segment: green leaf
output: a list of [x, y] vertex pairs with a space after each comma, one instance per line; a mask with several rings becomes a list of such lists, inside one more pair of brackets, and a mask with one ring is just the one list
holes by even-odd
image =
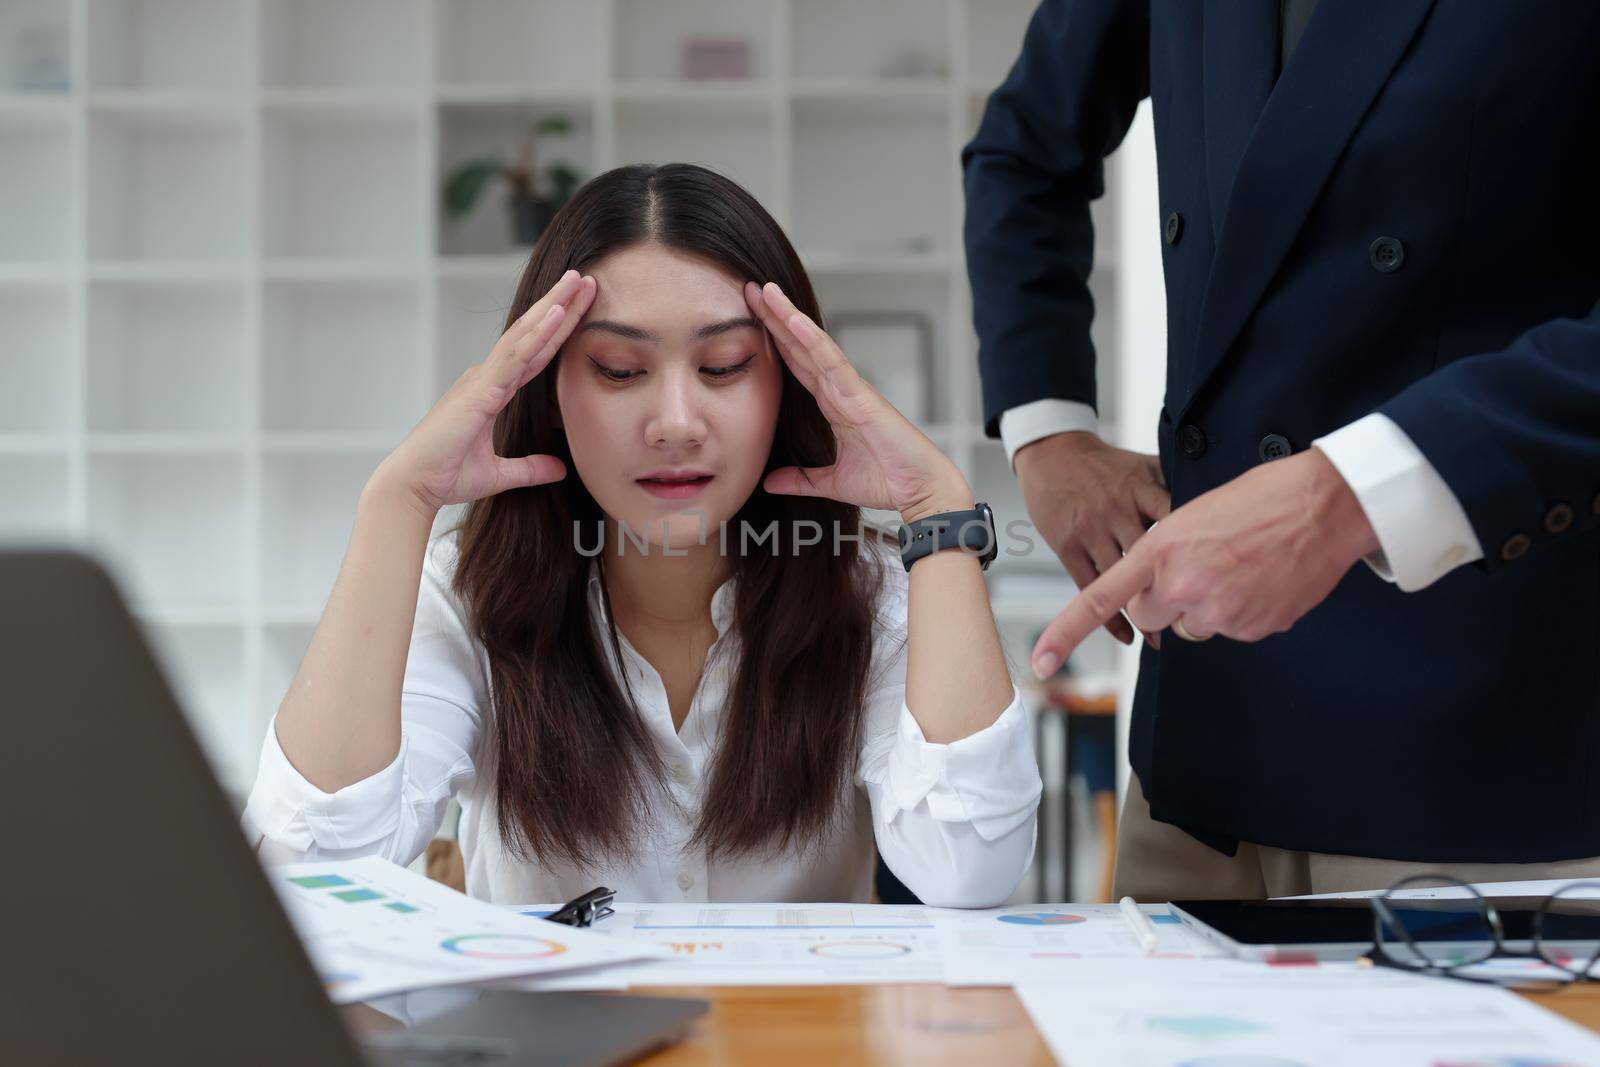
[[447, 177], [443, 199], [449, 217], [460, 217], [470, 212], [488, 183], [504, 170], [504, 164], [494, 157], [485, 157], [462, 164]]

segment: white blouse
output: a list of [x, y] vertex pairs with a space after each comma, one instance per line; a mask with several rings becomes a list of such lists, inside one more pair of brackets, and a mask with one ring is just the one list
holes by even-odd
[[[653, 803], [646, 848], [590, 871], [520, 860], [504, 848], [499, 833], [492, 772], [480, 776], [489, 695], [487, 654], [467, 630], [465, 608], [451, 590], [457, 534], [453, 531], [429, 541], [403, 683], [401, 747], [390, 766], [331, 794], [312, 785], [288, 762], [269, 724], [243, 822], [268, 861], [347, 858], [373, 853], [409, 865], [436, 835], [452, 794], [462, 806], [458, 835], [469, 894], [497, 903], [559, 902], [602, 884], [618, 891], [619, 899], [650, 902], [789, 901], [861, 902], [871, 898], [875, 847], [898, 877], [929, 905], [989, 907], [1009, 898], [1031, 862], [1041, 784], [1023, 702], [1014, 686], [1012, 702], [991, 726], [951, 744], [928, 743], [904, 701], [906, 676], [907, 578], [898, 558], [879, 546], [867, 546], [884, 570], [862, 744], [843, 828], [815, 849], [711, 863], [702, 850], [689, 848], [697, 799], [706, 786], [733, 668], [731, 624], [735, 578], [717, 588], [710, 607], [717, 635], [681, 730], [674, 729], [664, 685], [655, 669], [618, 632], [630, 683], [672, 779], [667, 785], [680, 803]], [[607, 618], [597, 567], [590, 566], [590, 616], [603, 628]], [[602, 641], [611, 670], [619, 670], [608, 641]]]

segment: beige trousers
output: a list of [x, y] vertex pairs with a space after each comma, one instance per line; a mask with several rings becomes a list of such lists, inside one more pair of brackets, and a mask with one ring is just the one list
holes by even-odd
[[1115, 897], [1130, 896], [1139, 901], [1160, 903], [1185, 899], [1249, 899], [1387, 888], [1403, 878], [1421, 874], [1443, 874], [1467, 882], [1600, 877], [1600, 857], [1532, 864], [1449, 864], [1417, 863], [1287, 850], [1241, 842], [1235, 856], [1225, 856], [1172, 825], [1153, 820], [1136, 774], [1131, 776], [1119, 830], [1114, 885]]

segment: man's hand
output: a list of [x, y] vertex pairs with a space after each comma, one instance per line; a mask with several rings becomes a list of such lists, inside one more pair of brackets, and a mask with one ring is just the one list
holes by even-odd
[[1255, 641], [1285, 630], [1328, 595], [1353, 564], [1379, 548], [1378, 539], [1352, 491], [1326, 457], [1315, 449], [1261, 466], [1177, 509], [1129, 551], [1125, 558], [1080, 592], [1046, 629], [1033, 650], [1034, 673], [1049, 677], [1083, 639], [1125, 607], [1129, 618], [1160, 647], [1155, 633], [1169, 626], [1196, 641], [1218, 634], [1242, 641]]
[[[1080, 589], [1087, 589], [1100, 575], [1119, 562], [1152, 523], [1168, 515], [1171, 497], [1162, 479], [1158, 457], [1114, 448], [1086, 430], [1055, 434], [1024, 446], [1015, 454], [1015, 468], [1029, 516]], [[1126, 644], [1133, 640], [1133, 629], [1115, 611], [1102, 620], [1113, 637]]]

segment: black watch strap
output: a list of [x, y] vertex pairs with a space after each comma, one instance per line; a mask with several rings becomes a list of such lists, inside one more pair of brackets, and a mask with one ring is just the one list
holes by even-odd
[[900, 526], [899, 539], [902, 561], [907, 571], [918, 560], [939, 551], [956, 548], [967, 550], [977, 556], [984, 570], [996, 558], [998, 551], [992, 512], [987, 503], [979, 502], [970, 510], [940, 513]]

